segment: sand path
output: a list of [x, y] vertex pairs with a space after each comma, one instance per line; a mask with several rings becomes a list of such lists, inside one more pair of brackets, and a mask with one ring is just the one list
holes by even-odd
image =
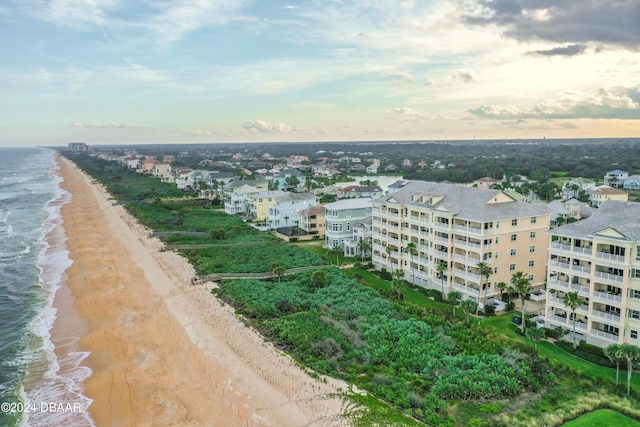
[[92, 353], [86, 362], [94, 372], [85, 382], [85, 395], [94, 400], [89, 410], [98, 426], [322, 426], [346, 425], [340, 416], [345, 404], [336, 394], [345, 384], [329, 378], [326, 383], [312, 378], [286, 356], [237, 319], [231, 308], [219, 302], [209, 293], [213, 283], [193, 287], [188, 282], [195, 272], [182, 257], [170, 252], [159, 252], [160, 242], [147, 237], [148, 231], [132, 219], [122, 206], [113, 206], [102, 186], [93, 183], [68, 160], [59, 157], [60, 173], [64, 178], [63, 187], [72, 194], [72, 201], [62, 207], [64, 226], [69, 237], [67, 244], [74, 264], [68, 270], [68, 284], [75, 298], [75, 307], [89, 322], [89, 332], [80, 341], [80, 346]]

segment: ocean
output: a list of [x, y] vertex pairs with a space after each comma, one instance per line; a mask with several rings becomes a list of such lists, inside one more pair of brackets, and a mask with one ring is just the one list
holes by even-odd
[[[58, 174], [53, 150], [41, 148], [0, 148], [0, 426], [94, 426], [87, 410], [92, 401], [82, 395], [82, 384], [92, 371], [81, 363], [89, 354], [78, 350], [77, 343], [81, 335], [82, 325], [68, 312], [72, 310], [72, 297], [65, 284], [67, 268], [72, 264], [66, 246], [66, 237], [60, 213], [61, 206], [70, 200], [71, 195], [60, 187], [62, 179]], [[63, 328], [53, 326], [63, 319]]]

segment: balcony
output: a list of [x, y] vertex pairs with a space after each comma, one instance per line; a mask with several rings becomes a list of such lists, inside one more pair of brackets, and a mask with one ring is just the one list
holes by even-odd
[[436, 228], [448, 230], [450, 229], [450, 227], [448, 223], [441, 223], [437, 222], [433, 224]]
[[609, 303], [613, 302], [618, 304], [622, 302], [622, 297], [619, 295], [612, 294], [605, 292], [598, 291], [594, 291], [593, 293], [593, 297], [597, 299], [603, 300]]
[[591, 334], [603, 339], [616, 343], [617, 343], [619, 339], [618, 335], [615, 335], [607, 332], [592, 328]]
[[446, 244], [450, 243], [448, 238], [439, 237], [437, 236], [433, 238], [433, 241]]
[[538, 291], [530, 292], [529, 294], [530, 300], [536, 302], [545, 301], [546, 299], [546, 293], [543, 289]]
[[616, 275], [602, 272], [598, 271], [595, 271], [595, 277], [597, 277], [606, 280], [619, 283], [624, 281], [623, 280], [623, 276]]
[[550, 247], [552, 248], [550, 249], [556, 249], [565, 251], [569, 251], [571, 250], [571, 246], [569, 245], [563, 244], [556, 242], [552, 242]]
[[454, 226], [455, 230], [460, 231], [467, 233], [471, 233], [478, 234], [478, 235], [482, 234], [482, 230], [481, 228], [469, 227], [462, 225], [456, 225]]
[[592, 251], [592, 248], [590, 247], [575, 247], [573, 248], [573, 252], [574, 252], [582, 254], [591, 255]]
[[471, 295], [477, 298], [478, 294], [478, 290], [474, 289], [475, 288], [465, 286], [460, 284], [454, 283], [453, 287], [454, 287], [455, 290]]
[[625, 259], [625, 256], [615, 255], [603, 252], [596, 252], [596, 258], [620, 263], [624, 263]]
[[609, 321], [609, 323], [613, 322], [616, 325], [620, 323], [620, 316], [615, 314], [594, 309], [593, 311], [593, 315], [597, 318], [602, 320]]
[[481, 277], [480, 275], [460, 269], [454, 269], [454, 274], [458, 277], [470, 279], [476, 282], [480, 283]]
[[569, 284], [569, 282], [559, 280], [554, 278], [549, 280], [548, 285], [553, 288], [562, 290], [566, 292], [569, 291], [577, 291], [581, 296], [588, 297], [590, 292], [589, 287], [584, 286], [576, 284]]
[[571, 265], [568, 263], [557, 261], [551, 261], [549, 265], [553, 268], [558, 268], [566, 270], [570, 270]]
[[399, 214], [397, 213], [388, 212], [387, 216], [390, 218], [399, 218]]
[[545, 316], [546, 321], [547, 320], [563, 326], [567, 326], [567, 319], [566, 317], [558, 316], [554, 314], [549, 314]]
[[435, 252], [434, 250], [434, 255], [437, 257], [445, 260], [449, 258], [449, 253], [441, 251], [436, 250]]

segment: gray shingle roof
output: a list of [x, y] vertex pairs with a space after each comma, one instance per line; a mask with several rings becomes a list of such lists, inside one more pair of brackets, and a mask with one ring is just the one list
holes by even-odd
[[486, 222], [519, 217], [526, 217], [548, 215], [549, 211], [545, 205], [528, 203], [511, 199], [513, 201], [500, 203], [488, 203], [503, 193], [498, 190], [494, 190], [474, 188], [448, 183], [436, 183], [420, 181], [410, 181], [404, 188], [389, 195], [374, 200], [373, 203], [386, 203], [391, 199], [395, 199], [402, 204], [410, 206], [425, 206], [425, 204], [411, 201], [412, 194], [425, 195], [444, 198], [431, 208], [442, 207], [459, 218], [473, 221]]
[[549, 234], [554, 235], [573, 237], [586, 237], [609, 228], [613, 228], [630, 239], [636, 241], [640, 241], [640, 204], [633, 202], [607, 201], [588, 218], [571, 224], [559, 227], [549, 231]]

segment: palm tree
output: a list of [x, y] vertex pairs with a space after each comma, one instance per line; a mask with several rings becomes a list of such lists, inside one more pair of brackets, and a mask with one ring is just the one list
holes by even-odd
[[496, 288], [500, 290], [500, 300], [504, 302], [503, 298], [503, 294], [504, 290], [506, 290], [508, 286], [507, 285], [505, 282], [499, 282], [496, 284]]
[[606, 357], [612, 362], [616, 362], [616, 380], [615, 384], [618, 385], [619, 381], [619, 373], [620, 363], [623, 359], [619, 344], [612, 344], [603, 349]]
[[543, 338], [545, 337], [545, 333], [543, 329], [539, 328], [531, 328], [526, 330], [526, 337], [534, 341], [534, 348], [537, 349], [537, 342]]
[[525, 320], [525, 298], [531, 290], [531, 285], [529, 279], [525, 276], [523, 272], [520, 271], [513, 274], [511, 280], [511, 285], [509, 288], [509, 292], [517, 294], [520, 298], [521, 304], [521, 329], [524, 334], [526, 329]]
[[388, 271], [391, 272], [391, 260], [390, 256], [392, 251], [393, 251], [393, 247], [391, 245], [387, 245], [385, 248], [385, 252], [387, 253], [387, 257]]
[[339, 265], [339, 255], [343, 253], [343, 251], [341, 247], [339, 246], [333, 246], [329, 251], [329, 255], [331, 256], [335, 256], [336, 258], [336, 265]]
[[[406, 249], [409, 254], [410, 254], [411, 258], [411, 263], [413, 266], [414, 256], [418, 254], [418, 250], [416, 245], [414, 242], [410, 242], [406, 244]], [[411, 269], [413, 278], [412, 281], [415, 285], [415, 270], [412, 265]]]
[[457, 291], [453, 291], [448, 294], [448, 299], [449, 303], [453, 305], [453, 313], [455, 316], [455, 308], [460, 302], [462, 298], [462, 294]]
[[576, 321], [575, 316], [575, 312], [578, 307], [582, 305], [584, 301], [578, 296], [578, 292], [566, 292], [563, 298], [563, 302], [566, 307], [572, 312], [573, 334], [573, 347], [576, 348], [577, 346], [575, 336], [576, 333], [575, 326]]
[[284, 274], [285, 270], [285, 268], [281, 266], [279, 262], [275, 261], [269, 263], [268, 269], [273, 275], [278, 277], [278, 282], [280, 282], [281, 278]]
[[[476, 266], [477, 271], [479, 275], [485, 279], [484, 281], [483, 288], [485, 292], [484, 302], [485, 306], [487, 302], [488, 280], [491, 275], [493, 271], [491, 267], [487, 264], [483, 262], [478, 262]], [[480, 296], [481, 290], [478, 290], [478, 295], [476, 311], [476, 316], [478, 313], [480, 300]]]
[[442, 261], [437, 264], [436, 268], [437, 274], [441, 281], [441, 288], [442, 298], [445, 299], [444, 286], [444, 277], [445, 277], [444, 273], [445, 273], [447, 269], [447, 264]]
[[405, 273], [402, 269], [396, 269], [393, 273], [392, 287], [396, 292], [398, 301], [402, 299], [401, 289], [402, 279], [404, 277]]
[[619, 351], [621, 354], [621, 358], [627, 362], [627, 395], [631, 394], [630, 393], [630, 386], [633, 370], [633, 365], [639, 361], [640, 361], [640, 349], [634, 345], [630, 344], [623, 344], [619, 346]]
[[371, 244], [365, 240], [361, 238], [358, 242], [358, 247], [361, 252], [361, 257], [363, 262], [367, 251], [371, 248]]
[[467, 300], [463, 300], [460, 304], [460, 308], [461, 307], [466, 316], [467, 323], [469, 323], [469, 313], [475, 310], [476, 309], [477, 303], [474, 301], [470, 299], [465, 299]]

